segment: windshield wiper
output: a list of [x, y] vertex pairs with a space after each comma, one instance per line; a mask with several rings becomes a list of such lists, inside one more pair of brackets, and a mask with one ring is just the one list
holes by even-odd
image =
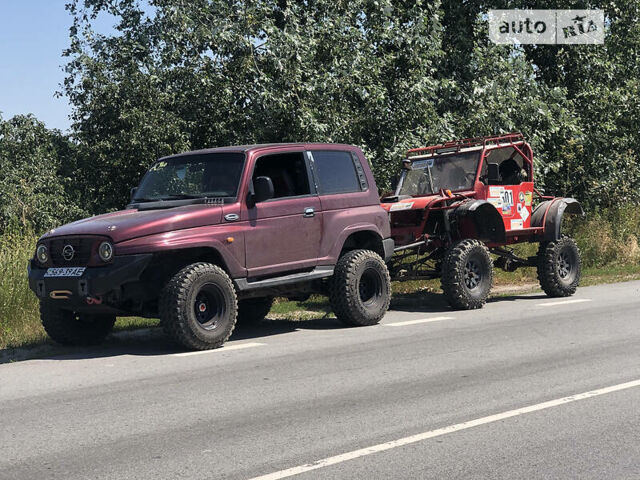
[[170, 194], [164, 197], [161, 198], [163, 199], [194, 199], [207, 198], [203, 195], [181, 193], [179, 194]]
[[140, 197], [142, 198], [134, 198], [132, 199], [132, 203], [141, 202], [147, 202], [162, 201], [162, 199], [158, 198]]

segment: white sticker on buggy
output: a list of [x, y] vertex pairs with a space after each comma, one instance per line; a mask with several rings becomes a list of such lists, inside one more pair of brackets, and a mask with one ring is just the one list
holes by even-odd
[[390, 211], [398, 211], [402, 210], [411, 209], [414, 203], [413, 202], [410, 202], [406, 203], [397, 203], [392, 205], [390, 209]]
[[502, 190], [501, 195], [502, 201], [504, 206], [508, 207], [509, 209], [514, 205], [513, 196], [513, 191], [509, 190]]
[[504, 187], [500, 186], [490, 186], [489, 191], [489, 196], [492, 197], [502, 197], [502, 192], [504, 191]]
[[511, 230], [523, 229], [523, 220], [511, 220]]
[[502, 198], [500, 197], [496, 198], [494, 197], [490, 197], [486, 200], [490, 203], [497, 209], [501, 209], [502, 207]]
[[526, 221], [529, 217], [529, 212], [527, 207], [525, 206], [521, 208], [520, 215], [523, 221]]

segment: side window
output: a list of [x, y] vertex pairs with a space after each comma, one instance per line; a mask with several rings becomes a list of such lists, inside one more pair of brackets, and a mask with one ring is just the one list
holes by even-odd
[[314, 163], [314, 169], [316, 173], [319, 193], [322, 195], [340, 193], [358, 192], [367, 188], [366, 180], [362, 167], [357, 159], [354, 159], [350, 152], [340, 151], [311, 151]]
[[529, 165], [515, 149], [510, 147], [493, 150], [488, 153], [483, 164], [480, 179], [483, 183], [488, 184], [487, 163], [494, 163], [498, 165], [500, 178], [496, 185], [519, 185], [521, 182], [526, 181], [530, 178], [530, 173], [528, 170]]
[[286, 153], [262, 156], [257, 160], [252, 178], [254, 179], [260, 176], [270, 177], [274, 187], [274, 198], [278, 198], [307, 195], [310, 194], [310, 186], [306, 164], [303, 152], [297, 152], [293, 153]]

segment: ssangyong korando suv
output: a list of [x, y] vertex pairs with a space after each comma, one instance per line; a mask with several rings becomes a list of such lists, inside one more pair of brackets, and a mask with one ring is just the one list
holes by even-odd
[[389, 308], [390, 280], [385, 261], [391, 258], [394, 247], [387, 213], [380, 205], [374, 177], [361, 151], [354, 146], [331, 144], [272, 144], [218, 148], [191, 152], [163, 158], [154, 163], [133, 192], [127, 209], [88, 218], [51, 230], [40, 238], [29, 266], [29, 285], [39, 298], [42, 323], [50, 337], [62, 344], [88, 344], [100, 342], [113, 328], [116, 316], [133, 315], [160, 319], [164, 330], [179, 343], [189, 349], [207, 349], [223, 345], [237, 322], [260, 322], [270, 310], [275, 295], [301, 299], [314, 292], [327, 294], [337, 318], [350, 325], [375, 325]]

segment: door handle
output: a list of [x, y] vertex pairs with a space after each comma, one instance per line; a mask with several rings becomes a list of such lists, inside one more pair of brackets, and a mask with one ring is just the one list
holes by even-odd
[[310, 207], [308, 207], [304, 209], [304, 211], [303, 216], [307, 218], [313, 217], [315, 216], [315, 212], [314, 208]]

